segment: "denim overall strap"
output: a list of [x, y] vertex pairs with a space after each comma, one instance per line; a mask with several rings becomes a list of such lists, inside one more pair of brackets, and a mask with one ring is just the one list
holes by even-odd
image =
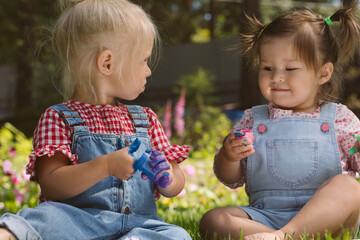
[[64, 105], [62, 104], [58, 104], [50, 107], [52, 109], [58, 112], [65, 123], [68, 127], [74, 127], [75, 125], [79, 125], [84, 124], [84, 122], [77, 111], [73, 111]]
[[[136, 214], [141, 214], [156, 216], [156, 205], [154, 199], [154, 185], [149, 179], [145, 180], [141, 178], [141, 171], [137, 170], [133, 175], [128, 181], [123, 181], [124, 191], [124, 200], [122, 209], [124, 212], [129, 211]], [[126, 105], [129, 112], [129, 116], [133, 122], [134, 129], [135, 133], [134, 135], [121, 135], [121, 142], [133, 143], [137, 137], [141, 142], [141, 143], [137, 151], [134, 152], [133, 155], [135, 159], [140, 158], [142, 154], [146, 151], [151, 151], [151, 142], [148, 134], [148, 130], [149, 122], [147, 114], [143, 110], [142, 106], [132, 105]]]
[[[304, 118], [296, 117], [269, 119], [266, 105], [253, 107], [254, 125], [253, 130], [255, 139], [254, 143], [255, 153], [248, 157], [247, 166], [247, 182], [250, 194], [250, 206], [263, 197], [270, 198], [278, 202], [280, 196], [311, 196], [321, 184], [333, 176], [341, 173], [340, 155], [336, 139], [334, 124], [335, 122], [336, 105], [332, 103], [328, 103], [321, 106], [321, 117], [317, 119], [315, 118]], [[289, 201], [294, 203], [303, 201], [296, 197]], [[282, 207], [287, 205], [282, 203]]]
[[[0, 227], [7, 227], [19, 239], [96, 239], [151, 239], [174, 240], [181, 239], [190, 240], [191, 238], [185, 230], [177, 226], [167, 224], [158, 216], [154, 196], [154, 184], [148, 179], [142, 179], [140, 171], [136, 171], [127, 181], [110, 176], [100, 181], [82, 193], [74, 197], [57, 202], [44, 202], [34, 208], [25, 208], [16, 215], [8, 213], [0, 217]], [[121, 142], [126, 140], [131, 144], [138, 137], [141, 141], [141, 148], [151, 150], [151, 144], [146, 128], [142, 127], [148, 125], [148, 121], [141, 121], [141, 125], [136, 130], [135, 134], [126, 135], [108, 134], [99, 134], [91, 132], [87, 126], [79, 125], [82, 121], [78, 114], [61, 105], [57, 105], [52, 108], [65, 116], [64, 120], [69, 127], [73, 128], [72, 153], [78, 155], [78, 164], [85, 163], [103, 155], [110, 154], [122, 148]], [[145, 113], [141, 113], [140, 118], [146, 117]]]
[[336, 113], [336, 104], [331, 102], [332, 103], [323, 104], [321, 107], [321, 113], [320, 118], [323, 119], [327, 119], [335, 121]]
[[251, 109], [253, 109], [253, 118], [256, 119], [261, 120], [259, 119], [263, 120], [268, 119], [268, 109], [267, 105], [258, 105], [260, 106], [255, 106]]
[[147, 127], [149, 126], [149, 122], [147, 114], [145, 113], [144, 112], [141, 106], [135, 105], [126, 105], [127, 108], [129, 113], [129, 117], [130, 117], [133, 123], [136, 133], [146, 133], [147, 135]]

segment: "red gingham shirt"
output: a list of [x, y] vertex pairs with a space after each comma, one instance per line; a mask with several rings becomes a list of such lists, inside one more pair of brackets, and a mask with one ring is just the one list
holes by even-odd
[[[55, 110], [51, 109], [47, 109], [42, 115], [34, 132], [33, 143], [34, 150], [29, 157], [29, 162], [27, 166], [27, 174], [29, 174], [32, 180], [36, 181], [35, 161], [38, 158], [45, 155], [52, 157], [56, 152], [60, 151], [69, 159], [71, 164], [78, 164], [78, 156], [71, 153], [71, 131], [65, 124], [63, 120]], [[107, 105], [93, 105], [71, 100], [62, 104], [74, 111], [77, 111], [92, 133], [103, 134], [130, 135], [134, 134], [134, 128], [125, 105], [118, 103], [117, 106]], [[179, 164], [186, 159], [189, 151], [190, 147], [185, 145], [181, 146], [170, 144], [158, 119], [155, 113], [149, 108], [144, 107], [143, 110], [148, 115], [149, 119], [148, 133], [151, 141], [152, 150], [158, 150], [164, 152], [167, 160], [170, 161], [176, 160]], [[158, 199], [160, 195], [157, 190], [154, 198]]]

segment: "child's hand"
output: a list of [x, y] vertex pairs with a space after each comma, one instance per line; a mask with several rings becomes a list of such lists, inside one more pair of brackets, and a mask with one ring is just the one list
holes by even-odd
[[157, 150], [154, 150], [151, 154], [149, 160], [145, 162], [146, 166], [142, 166], [141, 170], [143, 171], [142, 177], [145, 179], [149, 178], [152, 182], [158, 185], [163, 188], [166, 188], [172, 181], [172, 177], [168, 170], [171, 170], [171, 166], [170, 164], [166, 159], [164, 154]]
[[244, 130], [234, 130], [224, 139], [223, 146], [224, 150], [224, 154], [227, 160], [233, 162], [241, 160], [241, 159], [249, 156], [255, 152], [255, 151], [252, 144], [254, 140], [252, 136], [252, 133], [250, 134]]
[[106, 155], [106, 158], [109, 175], [111, 175], [123, 180], [126, 180], [130, 178], [134, 172], [134, 168], [133, 167], [134, 161], [133, 157], [129, 154], [129, 147], [127, 147], [119, 150]]

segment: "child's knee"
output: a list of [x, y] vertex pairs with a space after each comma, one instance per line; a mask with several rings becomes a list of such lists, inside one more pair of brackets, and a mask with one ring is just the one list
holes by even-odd
[[207, 235], [216, 231], [220, 226], [221, 229], [224, 223], [228, 222], [228, 221], [226, 217], [227, 212], [223, 210], [220, 208], [216, 208], [218, 209], [213, 209], [205, 213], [201, 220], [200, 221], [199, 226], [199, 230], [202, 236]]
[[360, 190], [360, 185], [358, 181], [353, 177], [349, 175], [345, 174], [340, 174], [333, 177], [332, 181], [341, 186], [346, 191], [352, 191], [356, 192]]
[[331, 179], [330, 182], [334, 187], [336, 189], [341, 192], [341, 196], [356, 203], [360, 206], [360, 185], [358, 181], [353, 177], [349, 175], [343, 174], [339, 174]]
[[215, 227], [216, 223], [217, 209], [213, 209], [205, 213], [201, 219], [199, 225], [199, 230], [201, 234], [204, 238], [205, 235], [207, 235], [208, 231], [214, 227]]
[[216, 213], [215, 215], [215, 209], [209, 211], [204, 214], [200, 221], [200, 227], [203, 226], [207, 225], [212, 222], [214, 221]]

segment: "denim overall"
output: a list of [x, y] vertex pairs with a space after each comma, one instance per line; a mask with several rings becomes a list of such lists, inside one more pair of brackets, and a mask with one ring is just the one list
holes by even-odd
[[249, 190], [249, 206], [240, 207], [247, 212], [252, 219], [276, 230], [281, 228], [291, 220], [308, 201], [322, 183], [334, 176], [342, 173], [339, 151], [334, 130], [336, 104], [330, 103], [322, 105], [320, 118], [285, 118], [269, 119], [267, 105], [253, 107], [254, 124], [253, 131], [255, 140], [254, 145], [255, 153], [247, 159], [247, 182]]
[[[172, 239], [191, 239], [188, 233], [180, 227], [165, 223], [157, 214], [157, 210], [154, 198], [154, 184], [149, 180], [142, 180], [140, 171], [136, 171], [129, 180], [121, 180], [113, 176], [107, 178], [99, 182], [84, 192], [72, 198], [58, 202], [44, 202], [34, 208], [26, 208], [16, 215], [10, 214], [4, 214], [0, 219], [0, 226], [5, 226], [14, 233], [18, 239], [67, 239], [71, 240], [90, 239], [134, 239], [149, 240], [159, 239], [163, 240]], [[142, 141], [139, 150], [146, 148], [151, 151], [151, 145], [147, 130], [148, 118], [140, 106], [127, 106], [136, 131], [134, 135], [127, 135], [99, 134], [91, 133], [76, 111], [72, 111], [63, 105], [60, 104], [50, 107], [59, 112], [68, 126], [73, 129], [73, 136], [72, 153], [78, 154], [79, 164], [120, 149], [122, 144], [131, 144], [137, 137]], [[138, 157], [136, 151], [133, 158]]]

